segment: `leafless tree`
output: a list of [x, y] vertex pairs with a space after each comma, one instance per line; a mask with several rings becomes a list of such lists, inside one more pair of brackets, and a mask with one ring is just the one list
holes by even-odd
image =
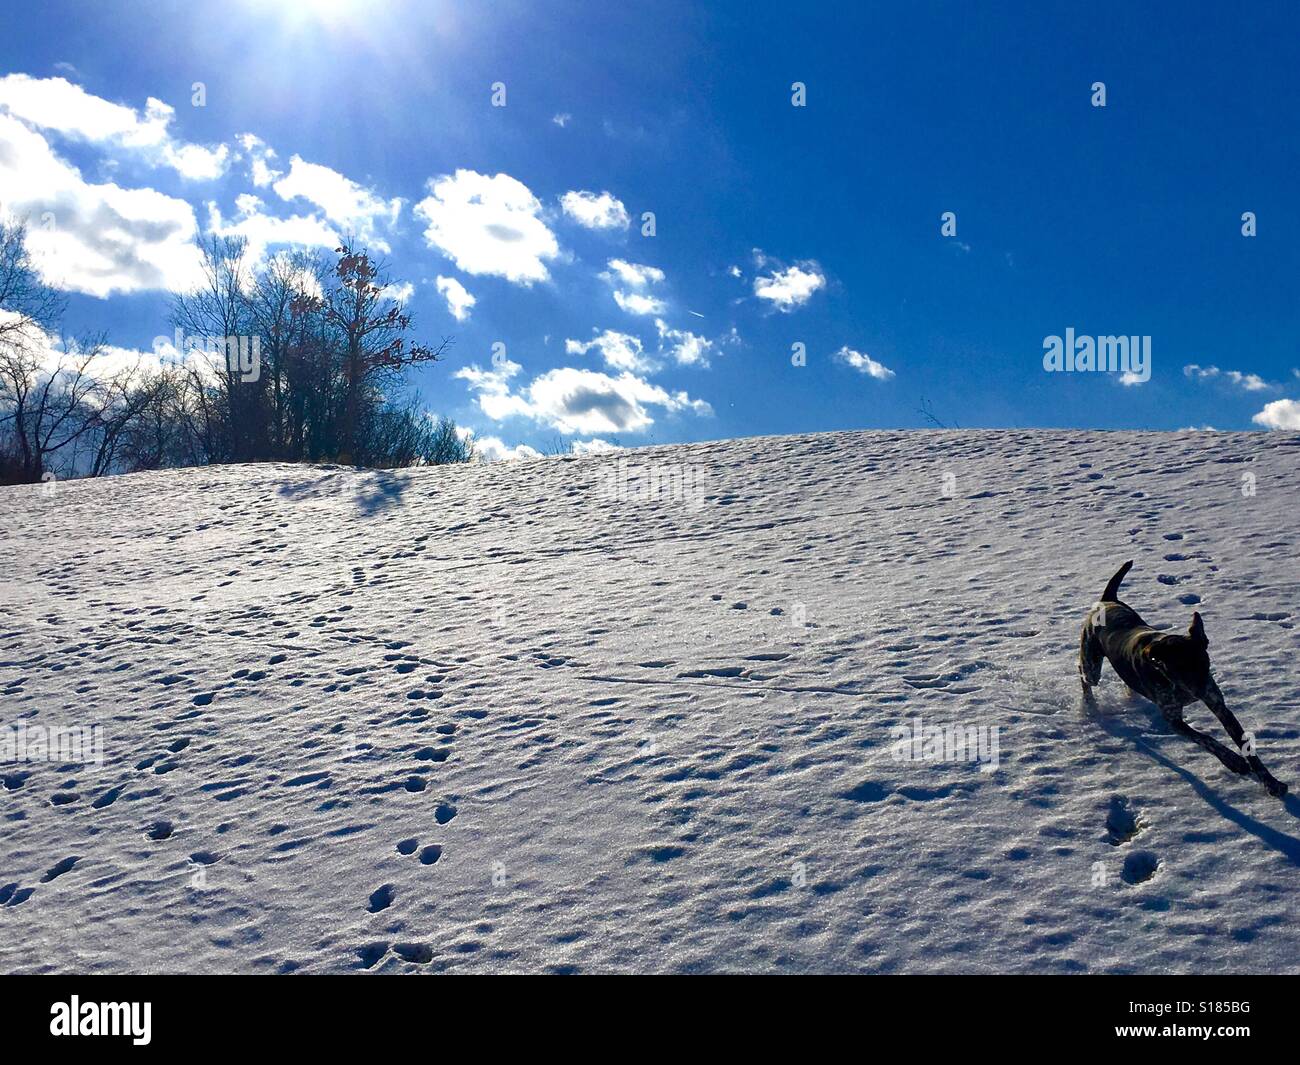
[[350, 462], [359, 461], [359, 424], [365, 397], [388, 375], [397, 374], [410, 366], [439, 360], [450, 346], [451, 340], [445, 337], [437, 347], [407, 341], [405, 334], [413, 323], [400, 300], [393, 299], [386, 263], [374, 262], [349, 239], [336, 249], [337, 258], [322, 297], [310, 302], [322, 311], [325, 320], [339, 335], [343, 366], [344, 407], [339, 461]]
[[25, 222], [0, 216], [0, 346], [34, 326], [45, 332], [53, 331], [61, 317], [66, 303], [64, 295], [42, 280], [26, 246], [27, 226]]
[[103, 352], [102, 337], [74, 343], [65, 340], [51, 346], [41, 333], [42, 344], [25, 336], [0, 347], [0, 424], [17, 451], [20, 481], [39, 481], [47, 471], [67, 476], [76, 472], [75, 453], [103, 423], [105, 412], [111, 403], [112, 389], [92, 373], [92, 364]]
[[[243, 381], [239, 370], [226, 362], [226, 342], [231, 338], [250, 337], [254, 327], [247, 293], [253, 267], [245, 238], [212, 236], [199, 242], [202, 266], [202, 283], [194, 290], [173, 296], [170, 322], [183, 333], [187, 350], [176, 354], [185, 357], [188, 383], [199, 395], [195, 405], [202, 420], [201, 435], [210, 461], [246, 461], [265, 456], [269, 445], [258, 409], [264, 387], [262, 381]], [[217, 384], [213, 394], [211, 382]]]

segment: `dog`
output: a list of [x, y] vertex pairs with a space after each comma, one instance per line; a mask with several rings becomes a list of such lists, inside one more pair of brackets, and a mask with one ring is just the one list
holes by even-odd
[[[1228, 768], [1239, 775], [1253, 775], [1274, 797], [1283, 797], [1289, 788], [1272, 777], [1254, 753], [1254, 743], [1228, 708], [1211, 674], [1207, 639], [1200, 612], [1194, 612], [1186, 635], [1165, 633], [1149, 627], [1135, 610], [1118, 599], [1120, 585], [1134, 563], [1128, 560], [1109, 581], [1100, 600], [1086, 616], [1081, 632], [1078, 667], [1087, 706], [1096, 708], [1092, 689], [1099, 681], [1103, 664], [1107, 660], [1129, 688], [1156, 705], [1172, 728], [1212, 753]], [[1233, 750], [1211, 736], [1188, 725], [1183, 719], [1182, 708], [1198, 700], [1206, 704], [1244, 755]]]

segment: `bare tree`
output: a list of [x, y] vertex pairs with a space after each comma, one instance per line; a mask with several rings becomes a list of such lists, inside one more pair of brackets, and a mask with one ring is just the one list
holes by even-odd
[[343, 368], [344, 405], [339, 461], [351, 463], [359, 460], [359, 423], [366, 396], [385, 375], [396, 374], [412, 365], [439, 360], [452, 343], [445, 337], [437, 347], [408, 342], [404, 334], [413, 324], [402, 303], [389, 295], [391, 282], [384, 262], [373, 263], [366, 253], [355, 250], [352, 240], [346, 240], [336, 251], [338, 259], [322, 297], [312, 303], [321, 310], [327, 323], [339, 333]]
[[[171, 323], [186, 335], [187, 357], [187, 380], [198, 394], [196, 406], [202, 420], [201, 435], [210, 461], [245, 461], [268, 456], [269, 441], [265, 439], [265, 427], [257, 412], [263, 388], [261, 381], [243, 381], [239, 370], [226, 362], [227, 344], [232, 338], [251, 337], [253, 324], [246, 289], [250, 283], [252, 267], [245, 238], [212, 236], [198, 242], [201, 254], [203, 282], [193, 291], [178, 294], [172, 298]], [[210, 394], [209, 380], [217, 383], [215, 395]]]
[[117, 468], [120, 453], [146, 412], [154, 408], [168, 386], [166, 375], [161, 372], [148, 373], [139, 363], [133, 367], [123, 367], [102, 383], [98, 393], [98, 406], [90, 416], [89, 452], [86, 472], [88, 476], [104, 476]]
[[90, 371], [93, 361], [103, 353], [102, 337], [76, 343], [64, 341], [52, 346], [42, 333], [39, 342], [29, 336], [0, 347], [0, 422], [16, 447], [21, 481], [39, 481], [58, 464], [64, 477], [76, 473], [75, 452], [101, 424], [111, 391]]
[[313, 329], [311, 294], [321, 292], [324, 267], [319, 259], [303, 252], [280, 254], [270, 258], [255, 280], [247, 297], [252, 323], [260, 336], [263, 383], [270, 409], [269, 441], [275, 458], [299, 457], [302, 453], [309, 406], [316, 407], [310, 394], [330, 387], [332, 374], [321, 370], [316, 357], [328, 346], [319, 329]]
[[[143, 360], [123, 366], [120, 353], [108, 360], [102, 337], [71, 344], [50, 340], [63, 305], [62, 296], [42, 283], [27, 254], [22, 225], [0, 227], [0, 480], [33, 481], [54, 467], [60, 475], [97, 476], [116, 471], [264, 459], [355, 462], [380, 468], [469, 460], [473, 442], [446, 419], [433, 419], [414, 402], [404, 405], [395, 398], [406, 368], [441, 358], [451, 340], [432, 347], [408, 339], [411, 319], [393, 293], [385, 268], [345, 241], [332, 258], [285, 252], [261, 264], [251, 263], [244, 240], [211, 236], [199, 242], [204, 271], [200, 287], [172, 298], [171, 321], [181, 335], [180, 366], [152, 368]], [[232, 337], [259, 351], [259, 373], [249, 380], [227, 357]]]
[[27, 248], [27, 222], [0, 217], [0, 346], [8, 343], [11, 339], [34, 326], [45, 332], [53, 330], [61, 316], [66, 303], [65, 296], [42, 280]]

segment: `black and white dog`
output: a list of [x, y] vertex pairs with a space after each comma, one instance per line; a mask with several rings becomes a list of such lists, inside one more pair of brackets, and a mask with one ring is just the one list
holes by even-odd
[[[1107, 659], [1128, 687], [1157, 705], [1172, 728], [1213, 753], [1223, 764], [1237, 774], [1255, 776], [1273, 796], [1284, 797], [1288, 787], [1273, 778], [1254, 753], [1254, 745], [1227, 706], [1211, 674], [1205, 630], [1199, 613], [1194, 612], [1186, 635], [1163, 633], [1148, 626], [1136, 611], [1118, 599], [1119, 586], [1133, 564], [1130, 560], [1110, 579], [1099, 602], [1089, 612], [1082, 627], [1078, 665], [1086, 702], [1095, 707], [1091, 689], [1099, 681], [1103, 662]], [[1199, 700], [1206, 704], [1245, 756], [1191, 726], [1183, 720], [1182, 707]]]

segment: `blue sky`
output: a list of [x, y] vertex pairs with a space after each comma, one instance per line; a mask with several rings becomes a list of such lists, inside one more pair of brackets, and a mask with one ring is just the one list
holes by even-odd
[[[41, 263], [70, 293], [70, 330], [106, 329], [114, 346], [144, 349], [165, 333], [168, 293], [186, 275], [188, 233], [219, 230], [314, 244], [351, 229], [385, 254], [425, 337], [455, 336], [451, 357], [411, 378], [426, 404], [508, 448], [597, 439], [630, 445], [776, 433], [927, 425], [921, 398], [941, 422], [971, 427], [1300, 428], [1300, 205], [1296, 193], [1300, 162], [1300, 16], [1292, 3], [1227, 10], [1209, 4], [675, 4], [238, 0], [219, 5], [3, 3], [0, 61], [0, 205], [32, 218]], [[1151, 336], [1151, 379], [1124, 385], [1119, 374], [1044, 372], [1044, 339], [1065, 334]], [[458, 321], [446, 295], [472, 295]], [[806, 107], [792, 106], [792, 83], [806, 85]], [[944, 211], [956, 214], [956, 236], [940, 232]], [[1254, 212], [1257, 236], [1243, 236], [1242, 213]], [[792, 344], [804, 344], [807, 365], [791, 365]], [[1093, 106], [1094, 82], [1105, 83], [1106, 107]], [[641, 235], [645, 211], [654, 212], [655, 236]], [[493, 83], [505, 84], [505, 107], [493, 106]]]

